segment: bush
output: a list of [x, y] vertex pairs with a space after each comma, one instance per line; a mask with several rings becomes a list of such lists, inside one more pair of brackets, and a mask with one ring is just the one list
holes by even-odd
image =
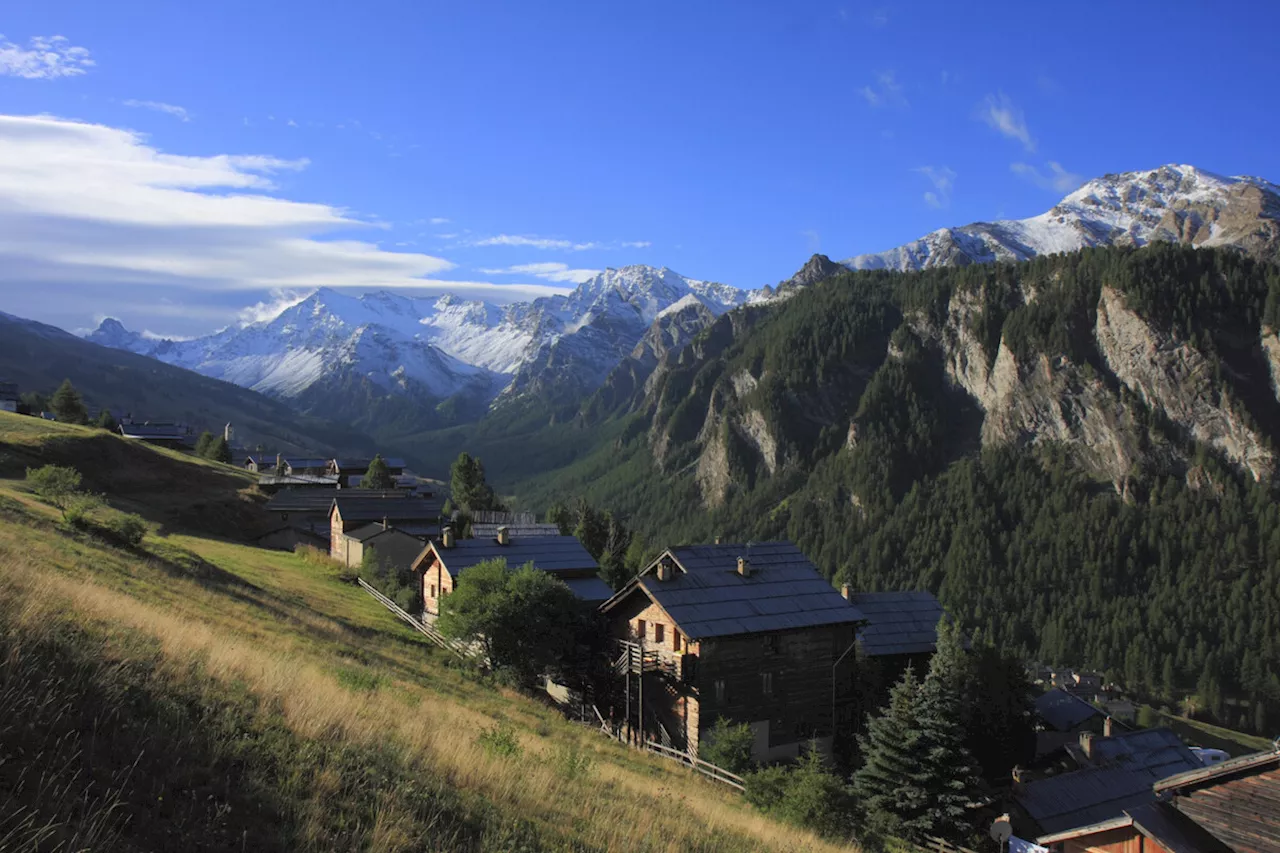
[[76, 493], [67, 498], [63, 510], [64, 521], [74, 527], [81, 529], [92, 527], [91, 513], [103, 504], [102, 499], [98, 496], [86, 493]]
[[34, 493], [65, 512], [67, 501], [81, 489], [82, 477], [75, 468], [52, 465], [46, 465], [36, 469], [26, 468], [26, 484]]
[[134, 514], [124, 514], [113, 519], [105, 525], [105, 530], [110, 537], [119, 543], [128, 547], [135, 548], [141, 544], [147, 531], [146, 523], [141, 516]]
[[492, 727], [481, 732], [476, 739], [477, 744], [492, 756], [505, 759], [516, 758], [522, 754], [522, 748], [514, 730], [509, 723], [499, 722]]
[[816, 749], [812, 749], [793, 766], [763, 768], [746, 776], [746, 798], [757, 808], [783, 821], [812, 830], [828, 837], [850, 838], [854, 815], [853, 797], [849, 788], [841, 778], [830, 771], [824, 759]]
[[756, 735], [748, 723], [732, 724], [724, 717], [719, 717], [707, 735], [709, 742], [699, 748], [699, 757], [705, 761], [736, 774], [747, 773], [753, 766], [752, 753]]

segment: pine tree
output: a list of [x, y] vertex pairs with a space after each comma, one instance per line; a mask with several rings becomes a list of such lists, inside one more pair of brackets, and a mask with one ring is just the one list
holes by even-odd
[[217, 436], [208, 446], [206, 457], [215, 461], [229, 464], [232, 460], [232, 454], [228, 443], [225, 436]]
[[379, 455], [375, 455], [359, 485], [363, 489], [389, 490], [395, 488], [395, 481], [385, 460]]
[[74, 387], [69, 379], [65, 379], [54, 394], [50, 404], [53, 413], [59, 422], [75, 424], [88, 424], [88, 414], [81, 395]]
[[109, 409], [104, 408], [100, 413], [94, 425], [110, 432], [114, 432], [118, 429], [118, 424]]
[[479, 459], [472, 456], [468, 453], [462, 451], [451, 467], [451, 497], [457, 507], [469, 513], [485, 510], [497, 509], [498, 505], [493, 489], [486, 483], [483, 465]]
[[874, 836], [900, 836], [913, 831], [928, 807], [928, 790], [920, 783], [925, 769], [919, 750], [919, 717], [921, 698], [921, 687], [912, 667], [908, 666], [902, 677], [890, 692], [889, 703], [879, 715], [869, 719], [867, 734], [859, 740], [865, 763], [854, 775], [854, 788], [866, 816], [867, 830]]
[[214, 437], [211, 432], [205, 431], [200, 434], [195, 444], [194, 452], [197, 456], [207, 458], [209, 454], [210, 445], [214, 442]]

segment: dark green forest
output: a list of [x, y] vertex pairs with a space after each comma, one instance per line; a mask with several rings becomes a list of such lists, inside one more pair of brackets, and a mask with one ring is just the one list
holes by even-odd
[[[1147, 700], [1190, 704], [1199, 715], [1265, 735], [1280, 727], [1280, 493], [1194, 440], [1131, 392], [1109, 371], [1092, 335], [1101, 289], [1111, 286], [1154, 328], [1188, 343], [1207, 358], [1234, 414], [1273, 446], [1280, 437], [1280, 408], [1258, 340], [1262, 326], [1280, 327], [1280, 270], [1237, 253], [1159, 245], [1144, 249], [1102, 249], [1008, 264], [909, 273], [851, 272], [810, 287], [780, 305], [723, 316], [673, 362], [652, 396], [608, 411], [591, 400], [574, 416], [560, 410], [540, 421], [527, 408], [517, 416], [528, 432], [511, 445], [496, 441], [482, 449], [488, 470], [527, 508], [544, 510], [557, 500], [579, 497], [625, 521], [645, 547], [631, 546], [630, 560], [686, 540], [792, 538], [828, 575], [865, 589], [914, 588], [933, 590], [969, 630], [1009, 651], [1043, 663], [1097, 667]], [[921, 331], [940, 327], [956, 294], [968, 296], [980, 308], [966, 320], [993, 362], [1000, 341], [1025, 365], [1042, 356], [1071, 366], [1078, 381], [1100, 381], [1128, 412], [1125, 423], [1143, 454], [1120, 484], [1094, 470], [1071, 443], [1015, 441], [981, 446], [982, 410], [947, 379], [937, 349]], [[731, 482], [721, 502], [707, 505], [697, 481], [697, 463], [710, 437], [704, 428], [709, 411], [720, 413]], [[727, 424], [730, 414], [749, 410], [761, 414], [778, 446], [773, 468]], [[740, 397], [725, 389], [744, 369], [759, 381]]]

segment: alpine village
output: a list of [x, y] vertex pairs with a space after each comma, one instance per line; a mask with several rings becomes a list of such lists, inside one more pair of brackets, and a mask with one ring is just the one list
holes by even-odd
[[[216, 67], [191, 40], [163, 71], [146, 57], [173, 22], [92, 23], [29, 4], [0, 35], [0, 97], [27, 106], [0, 123], [0, 561], [0, 851], [342, 851], [746, 853], [1280, 853], [1280, 184], [1164, 160], [1159, 135], [1122, 155], [1161, 158], [1090, 179], [1053, 160], [1049, 103], [1066, 104], [1064, 71], [1012, 92], [972, 90], [952, 126], [969, 171], [905, 163], [910, 206], [882, 183], [931, 99], [981, 85], [958, 71], [859, 71], [852, 102], [815, 113], [800, 76], [835, 27], [863, 27], [866, 43], [924, 30], [901, 9], [843, 10], [803, 38], [763, 10], [734, 10], [753, 59], [793, 82], [794, 106], [758, 98], [806, 147], [739, 116], [720, 129], [683, 111], [691, 99], [738, 104], [742, 54], [718, 42], [689, 49], [688, 91], [663, 61], [616, 68], [594, 52], [639, 53], [695, 24], [649, 9], [512, 9], [477, 20], [391, 1], [403, 30], [355, 20], [355, 8], [306, 7], [309, 53], [209, 8], [196, 27], [241, 55]], [[485, 110], [458, 107], [452, 84], [414, 83], [470, 122], [512, 116], [482, 140], [345, 118], [347, 84], [311, 56], [402, 95], [395, 69], [458, 66], [462, 44], [486, 58]], [[606, 236], [625, 213], [655, 232], [654, 240], [568, 239], [553, 225], [501, 232], [468, 203], [527, 217], [580, 215], [579, 186], [545, 185], [570, 158], [616, 200], [588, 212]], [[717, 217], [801, 231], [807, 249], [736, 233], [723, 284], [621, 257], [713, 266], [693, 245]], [[665, 161], [706, 183], [697, 200], [668, 198], [667, 165], [633, 176], [611, 152], [664, 127]], [[802, 188], [839, 140], [868, 156], [866, 197]], [[601, 111], [587, 146], [561, 135], [536, 157], [526, 141], [590, 103]], [[660, 90], [666, 112], [615, 122], [592, 88], [626, 81], [638, 111]], [[524, 53], [514, 34], [550, 45], [553, 17], [577, 47], [571, 84], [562, 58]], [[1146, 92], [1107, 113], [1108, 134], [1143, 139]], [[374, 200], [441, 193], [460, 180], [448, 218], [421, 199], [383, 219]], [[1226, 162], [1250, 163], [1244, 119], [1234, 141], [1196, 121]], [[272, 87], [296, 72], [327, 94], [303, 107]], [[832, 235], [859, 254], [833, 261], [796, 205]], [[977, 166], [1005, 144], [1021, 153], [990, 168], [977, 213]], [[770, 201], [736, 204], [746, 160]], [[1213, 17], [1200, 7], [1143, 24], [1158, 32]], [[245, 106], [199, 106], [213, 76]], [[252, 13], [267, 34], [292, 0]], [[476, 177], [529, 156], [520, 178]], [[412, 169], [450, 149], [432, 184]], [[1106, 74], [1132, 80], [1131, 58], [1108, 57]], [[543, 189], [521, 214], [525, 178]], [[766, 141], [800, 164], [782, 170]], [[563, 83], [568, 105], [540, 98]]]

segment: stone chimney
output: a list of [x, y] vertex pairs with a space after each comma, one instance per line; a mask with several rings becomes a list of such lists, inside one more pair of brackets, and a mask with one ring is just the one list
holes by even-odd
[[840, 588], [840, 593], [844, 599], [849, 600], [851, 597], [851, 586], [847, 583], [843, 583]]
[[751, 577], [754, 570], [748, 558], [740, 556], [737, 561], [737, 573], [743, 577]]
[[389, 528], [389, 524], [388, 517], [384, 515], [381, 524], [384, 531]]
[[1092, 761], [1093, 757], [1093, 741], [1096, 735], [1091, 732], [1081, 732], [1079, 738], [1079, 743], [1080, 747], [1087, 759]]
[[659, 581], [666, 581], [671, 579], [671, 567], [665, 558], [657, 564], [656, 571], [656, 576]]
[[1114, 730], [1115, 720], [1109, 715], [1104, 719], [1103, 737], [1110, 738], [1114, 736]]
[[510, 532], [508, 527], [504, 525], [497, 528], [497, 543], [502, 546], [506, 546], [510, 545]]
[[442, 546], [447, 549], [453, 548], [455, 545], [455, 534], [452, 526], [445, 526], [442, 533]]

